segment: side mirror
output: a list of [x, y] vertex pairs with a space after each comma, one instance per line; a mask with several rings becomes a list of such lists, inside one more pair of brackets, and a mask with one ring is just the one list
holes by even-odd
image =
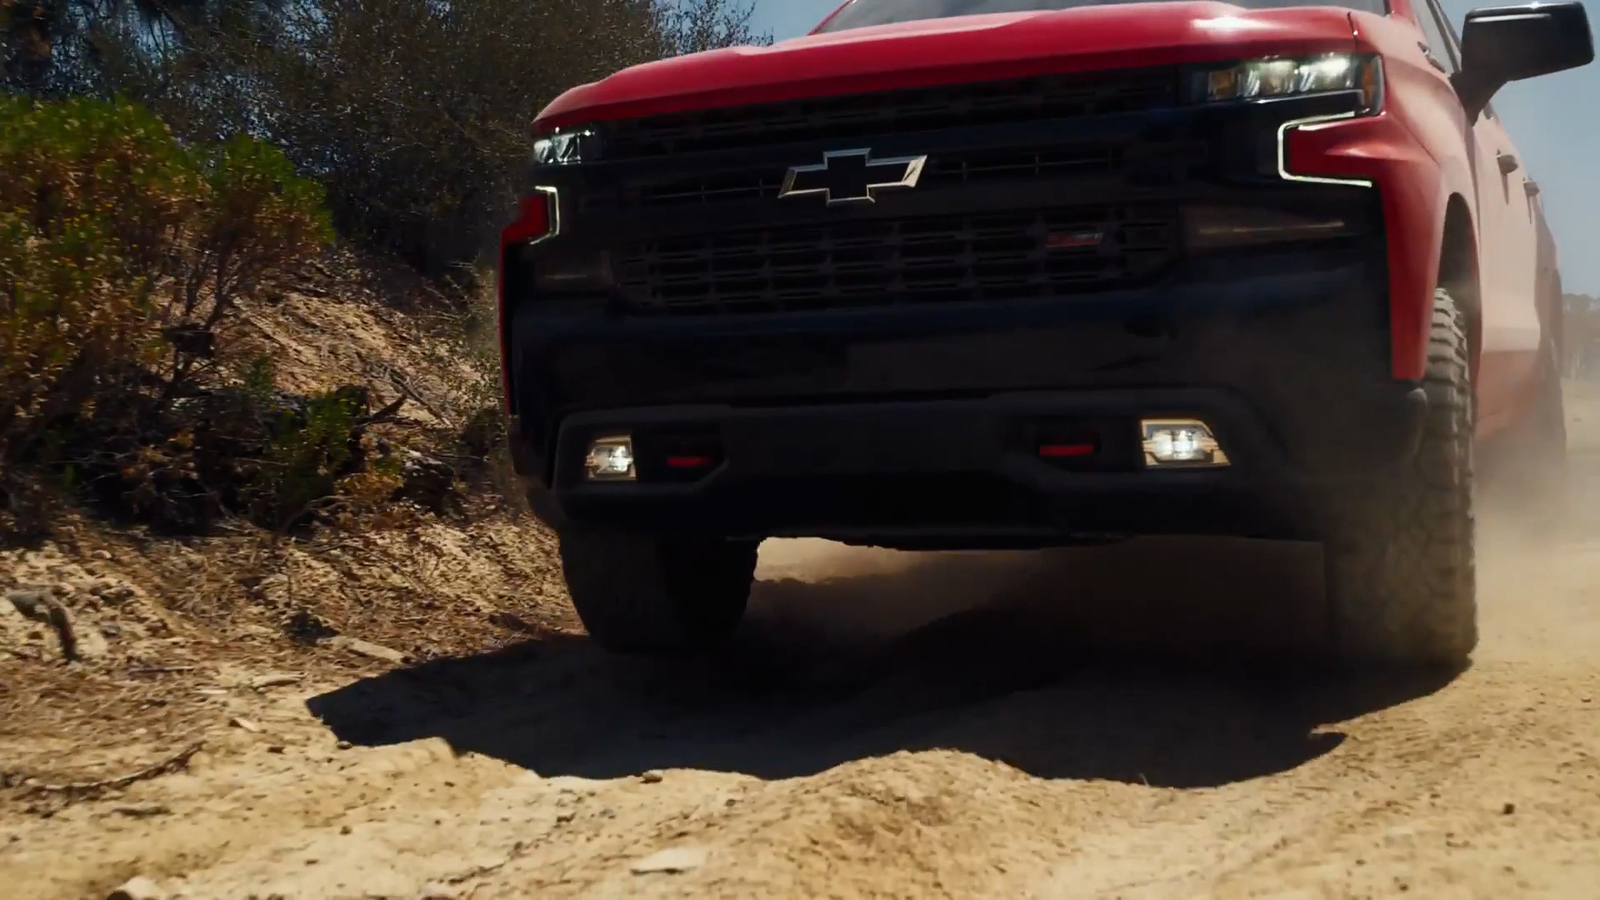
[[1595, 59], [1593, 38], [1585, 6], [1578, 1], [1476, 9], [1467, 14], [1461, 36], [1462, 69], [1451, 78], [1470, 120], [1474, 121], [1495, 94], [1508, 82], [1537, 77], [1587, 65]]

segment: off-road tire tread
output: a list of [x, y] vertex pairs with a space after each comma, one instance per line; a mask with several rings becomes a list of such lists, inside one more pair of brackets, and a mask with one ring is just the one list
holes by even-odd
[[592, 640], [610, 652], [643, 655], [673, 655], [711, 649], [729, 637], [743, 616], [753, 580], [758, 547], [757, 543], [674, 537], [568, 526], [559, 530], [561, 557], [569, 595]]
[[1325, 547], [1331, 637], [1337, 657], [1348, 663], [1423, 667], [1464, 665], [1477, 643], [1474, 484], [1474, 400], [1465, 317], [1446, 289], [1435, 294], [1424, 384], [1428, 405], [1423, 434], [1415, 455], [1394, 473], [1381, 476], [1376, 489], [1333, 500], [1336, 514]]

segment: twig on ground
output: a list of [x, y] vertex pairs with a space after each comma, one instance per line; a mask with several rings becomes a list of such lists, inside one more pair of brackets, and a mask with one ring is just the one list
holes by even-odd
[[73, 800], [95, 796], [109, 790], [118, 790], [136, 783], [186, 768], [191, 758], [203, 748], [204, 741], [196, 741], [178, 753], [150, 766], [119, 777], [90, 782], [81, 782], [62, 784], [27, 784], [27, 794], [62, 794]]
[[144, 666], [134, 666], [127, 669], [129, 675], [149, 675], [181, 673], [195, 671], [199, 666], [189, 665], [172, 666], [162, 665], [148, 665]]
[[286, 349], [290, 349], [289, 344], [283, 339], [276, 335], [269, 329], [252, 316], [244, 315], [244, 322], [252, 326], [259, 335], [276, 344]]
[[408, 398], [404, 394], [371, 415], [361, 417], [356, 424], [359, 429], [367, 426], [392, 420], [398, 413]]
[[455, 429], [455, 425], [451, 419], [422, 397], [411, 383], [392, 367], [387, 367], [387, 377], [394, 386], [436, 418], [442, 424], [448, 429]]
[[474, 879], [496, 872], [517, 859], [528, 849], [529, 845], [522, 841], [516, 841], [505, 858], [498, 862], [476, 866], [468, 871], [449, 876], [444, 879], [445, 883], [453, 886], [457, 886]]
[[18, 612], [30, 619], [49, 625], [56, 632], [64, 660], [70, 663], [79, 661], [78, 640], [69, 616], [64, 607], [47, 593], [18, 592], [12, 595], [11, 601]]

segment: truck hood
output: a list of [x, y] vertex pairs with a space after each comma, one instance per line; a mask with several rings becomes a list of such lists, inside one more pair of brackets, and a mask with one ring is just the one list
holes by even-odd
[[1350, 51], [1357, 31], [1349, 10], [1318, 6], [1253, 11], [1219, 2], [1146, 2], [1081, 7], [1076, 9], [943, 18], [810, 35], [764, 47], [742, 46], [671, 58], [626, 69], [600, 81], [572, 88], [552, 102], [536, 119], [535, 131], [605, 120], [822, 96], [1038, 75], [1265, 56]]

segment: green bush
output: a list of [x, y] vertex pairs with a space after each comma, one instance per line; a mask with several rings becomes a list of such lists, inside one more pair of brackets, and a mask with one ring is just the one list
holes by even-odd
[[308, 398], [302, 410], [280, 412], [272, 424], [258, 472], [247, 493], [253, 519], [281, 530], [297, 524], [330, 501], [339, 500], [367, 504], [385, 499], [401, 487], [401, 464], [397, 456], [376, 454], [371, 442], [364, 440], [362, 421], [367, 412], [364, 392], [346, 389], [319, 394]]
[[223, 385], [226, 330], [237, 319], [239, 301], [276, 290], [295, 264], [333, 239], [319, 186], [296, 174], [281, 151], [244, 137], [217, 144], [183, 145], [150, 113], [130, 103], [79, 98], [48, 102], [0, 98], [0, 280], [0, 532], [15, 529], [29, 505], [29, 467], [71, 471], [82, 477], [134, 468], [186, 427], [174, 404]]
[[154, 323], [158, 304], [154, 298], [169, 250], [180, 242], [184, 223], [193, 218], [205, 185], [197, 171], [160, 122], [138, 108], [79, 100], [47, 105], [0, 96], [0, 224], [0, 461], [26, 457], [51, 425], [127, 383], [130, 367], [153, 363], [160, 346]]

